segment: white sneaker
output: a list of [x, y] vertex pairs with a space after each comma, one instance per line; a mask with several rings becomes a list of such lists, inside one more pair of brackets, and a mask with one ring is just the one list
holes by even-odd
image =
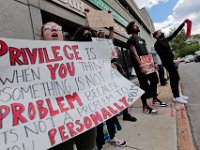
[[127, 146], [127, 142], [123, 139], [120, 139], [116, 137], [114, 137], [114, 138], [110, 140], [110, 144], [118, 146], [125, 146], [123, 147]]
[[177, 98], [173, 98], [173, 102], [179, 102], [177, 103], [187, 104], [188, 102], [184, 99], [181, 97], [175, 97]]
[[185, 100], [188, 100], [189, 98], [190, 97], [183, 95], [181, 95], [179, 96]]

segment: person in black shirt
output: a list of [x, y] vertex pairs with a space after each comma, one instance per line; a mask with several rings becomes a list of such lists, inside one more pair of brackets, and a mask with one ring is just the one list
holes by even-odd
[[[128, 26], [126, 28], [127, 33], [133, 35], [128, 39], [127, 44], [127, 46], [131, 53], [132, 57], [132, 59], [135, 71], [140, 84], [141, 90], [142, 88], [145, 92], [145, 94], [141, 97], [143, 105], [143, 112], [150, 113], [150, 114], [154, 113], [154, 114], [158, 112], [147, 105], [147, 92], [149, 92], [150, 91], [153, 97], [153, 104], [157, 106], [166, 107], [167, 105], [167, 103], [160, 101], [157, 97], [157, 89], [158, 77], [156, 73], [157, 72], [149, 73], [151, 74], [146, 74], [146, 70], [145, 66], [143, 66], [141, 61], [140, 56], [144, 56], [149, 54], [146, 47], [146, 43], [145, 40], [137, 36], [140, 31], [138, 25], [134, 22], [130, 22]], [[148, 80], [150, 82], [150, 86], [148, 82]]]
[[151, 49], [150, 53], [152, 54], [154, 61], [158, 66], [158, 73], [161, 87], [162, 86], [168, 85], [167, 84], [167, 79], [165, 77], [165, 73], [164, 68], [162, 64], [161, 60], [159, 56], [155, 50], [154, 47], [151, 47]]
[[174, 61], [174, 55], [170, 46], [169, 43], [181, 30], [184, 26], [186, 21], [184, 21], [171, 35], [171, 36], [165, 38], [164, 34], [161, 30], [157, 30], [157, 31], [153, 33], [153, 37], [157, 39], [157, 40], [154, 46], [155, 48], [155, 49], [160, 57], [163, 65], [167, 70], [169, 72], [170, 82], [171, 87], [174, 98], [173, 99], [174, 102], [185, 103], [183, 104], [188, 103], [187, 100], [189, 97], [182, 95], [179, 94], [179, 81], [180, 79], [179, 74], [177, 68], [177, 64], [180, 62]]
[[[128, 108], [124, 110], [123, 113], [123, 120], [125, 121], [129, 121], [133, 122], [137, 121], [137, 119], [129, 114], [128, 112]], [[115, 61], [117, 60], [113, 58], [111, 61], [112, 65], [114, 65], [119, 72], [125, 77], [126, 76], [124, 70], [123, 72], [123, 68]], [[109, 27], [109, 32], [110, 30], [109, 35], [109, 39], [111, 39], [114, 43], [114, 29], [113, 27]], [[101, 29], [97, 34], [98, 37], [101, 38], [105, 38], [105, 34]]]
[[[122, 129], [122, 128], [118, 120], [117, 116], [113, 116], [113, 117], [105, 121], [106, 123], [107, 128], [109, 135], [110, 140], [109, 141], [110, 144], [118, 146], [124, 146], [124, 148], [127, 144], [127, 142], [123, 139], [116, 137], [117, 130], [118, 131]], [[103, 38], [105, 37], [105, 33], [104, 35], [103, 33], [101, 37], [97, 34], [96, 33], [93, 29], [87, 26], [83, 26], [78, 29], [77, 30], [74, 35], [73, 38], [74, 41], [92, 41], [92, 37], [96, 37]], [[97, 127], [96, 146], [97, 150], [99, 150], [103, 149], [103, 146], [106, 142], [104, 136], [103, 127], [103, 123], [102, 123], [97, 126]], [[114, 33], [108, 37], [110, 37], [112, 39], [114, 38], [113, 35]], [[112, 30], [114, 29], [110, 28], [110, 33], [115, 31]]]

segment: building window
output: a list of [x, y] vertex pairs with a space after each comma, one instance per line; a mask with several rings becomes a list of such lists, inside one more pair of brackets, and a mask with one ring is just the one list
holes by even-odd
[[133, 18], [137, 20], [137, 21], [144, 29], [148, 34], [152, 34], [151, 33], [147, 27], [146, 28], [144, 24], [141, 20], [133, 10], [126, 2], [127, 1], [122, 0], [118, 0], [119, 3], [130, 13]]

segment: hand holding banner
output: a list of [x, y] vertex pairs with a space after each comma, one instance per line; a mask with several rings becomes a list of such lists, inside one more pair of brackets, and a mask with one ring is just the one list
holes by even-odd
[[0, 38], [0, 57], [1, 61], [0, 66], [1, 70], [0, 79], [0, 140], [1, 150], [15, 149], [17, 148], [27, 150], [33, 149], [40, 150], [48, 149], [54, 146], [70, 139], [96, 126], [117, 114], [127, 108], [143, 94], [142, 90], [123, 77], [115, 70], [111, 70], [109, 47], [108, 41], [89, 42], [47, 41], [4, 39]]

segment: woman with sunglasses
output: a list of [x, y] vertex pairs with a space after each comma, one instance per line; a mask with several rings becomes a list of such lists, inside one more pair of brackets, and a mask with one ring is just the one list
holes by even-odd
[[[94, 128], [87, 131], [71, 139], [56, 146], [49, 149], [50, 150], [73, 150], [73, 145], [76, 144], [77, 149], [80, 150], [93, 150], [95, 149], [96, 135], [96, 128]], [[44, 40], [55, 40], [64, 41], [64, 35], [61, 26], [54, 22], [48, 22], [44, 24], [41, 29], [41, 39]]]

